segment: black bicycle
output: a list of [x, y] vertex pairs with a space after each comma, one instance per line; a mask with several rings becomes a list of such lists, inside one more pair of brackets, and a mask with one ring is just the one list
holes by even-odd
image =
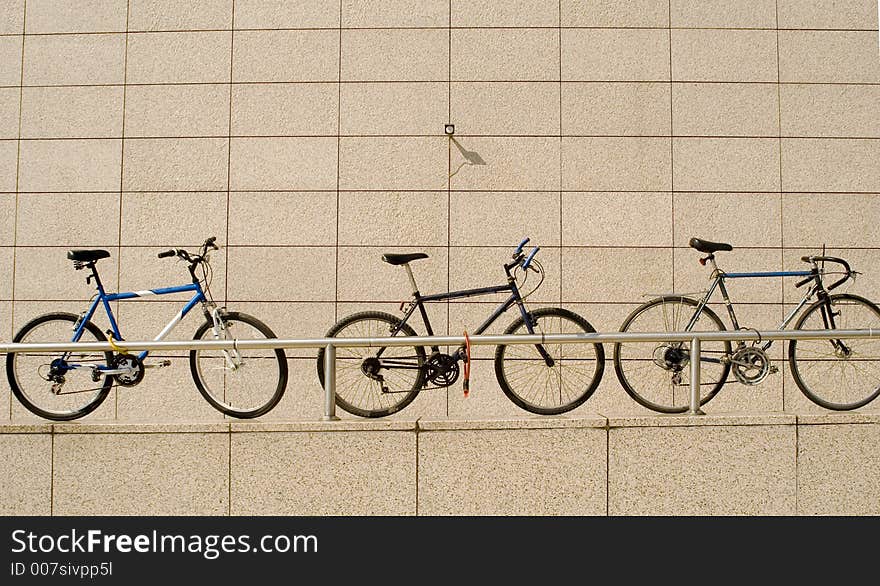
[[[471, 334], [478, 335], [484, 332], [504, 313], [516, 305], [521, 315], [505, 329], [504, 334], [551, 334], [595, 333], [594, 328], [582, 317], [571, 311], [556, 306], [529, 310], [524, 300], [539, 288], [544, 279], [544, 269], [535, 257], [540, 247], [534, 247], [527, 256], [522, 250], [529, 240], [525, 238], [514, 251], [511, 261], [503, 265], [508, 281], [503, 285], [428, 295], [419, 292], [409, 263], [429, 257], [425, 253], [385, 254], [381, 260], [392, 265], [404, 267], [413, 289], [412, 298], [400, 317], [376, 310], [355, 313], [337, 322], [327, 333], [327, 337], [369, 338], [417, 335], [408, 322], [418, 309], [428, 336], [435, 335], [425, 307], [426, 303], [508, 292], [510, 296]], [[460, 378], [462, 362], [468, 369], [470, 358], [465, 344], [449, 355], [438, 346], [350, 348], [338, 347], [336, 359], [336, 404], [353, 415], [372, 418], [391, 415], [404, 409], [422, 390], [448, 388]], [[604, 370], [604, 352], [601, 343], [541, 344], [500, 345], [496, 347], [494, 361], [496, 378], [507, 397], [520, 407], [532, 413], [550, 415], [565, 413], [584, 403], [597, 388]], [[320, 349], [317, 359], [317, 373], [322, 387], [324, 383], [324, 349]], [[531, 271], [539, 276], [539, 282], [524, 295], [520, 294]]]
[[[782, 321], [778, 329], [783, 330], [800, 314], [793, 328], [800, 330], [880, 329], [880, 309], [870, 301], [857, 295], [828, 293], [859, 274], [842, 258], [821, 255], [801, 257], [810, 270], [745, 273], [730, 273], [719, 270], [714, 253], [733, 250], [731, 245], [692, 238], [689, 243], [692, 248], [707, 255], [698, 261], [703, 265], [711, 265], [713, 282], [700, 300], [678, 295], [665, 295], [646, 302], [630, 313], [619, 330], [623, 332], [665, 332], [724, 331], [726, 326], [708, 304], [714, 290], [719, 289], [734, 331], [741, 329], [725, 285], [727, 279], [782, 277], [801, 277], [796, 287], [808, 286], [801, 300]], [[788, 362], [795, 382], [804, 395], [816, 404], [831, 410], [850, 410], [864, 406], [880, 395], [880, 339], [791, 339], [788, 346]], [[674, 341], [660, 341], [653, 343], [617, 343], [614, 347], [614, 364], [619, 381], [630, 396], [640, 404], [657, 412], [680, 413], [689, 408], [689, 366], [692, 359], [688, 343]], [[778, 370], [766, 354], [773, 340], [732, 344], [728, 341], [705, 341], [699, 358], [701, 386], [707, 387], [701, 394], [701, 406], [715, 397], [732, 373], [735, 379], [744, 385], [756, 385]], [[822, 277], [835, 274], [841, 276], [826, 288]]]

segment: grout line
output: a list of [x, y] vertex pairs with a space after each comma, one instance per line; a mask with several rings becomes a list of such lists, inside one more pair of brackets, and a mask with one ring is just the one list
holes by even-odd
[[[784, 271], [785, 261], [784, 207], [783, 184], [783, 150], [782, 146], [783, 142], [782, 121], [781, 92], [781, 70], [779, 40], [779, 5], [778, 0], [776, 0], [775, 5], [776, 27], [777, 25], [776, 38], [777, 80], [777, 124], [779, 136], [778, 145], [779, 167], [779, 174], [778, 178], [779, 186], [780, 260], [781, 267]], [[782, 408], [785, 409], [785, 375], [781, 379]], [[780, 281], [781, 297], [784, 303], [785, 295], [785, 283]]]
[[[27, 5], [27, 0], [23, 0], [23, 18], [21, 40], [21, 47], [19, 97], [18, 132], [16, 151], [16, 166], [13, 229], [12, 268], [10, 282], [11, 291], [10, 310], [10, 339], [14, 336], [15, 304], [16, 276], [18, 233], [18, 226], [20, 194], [21, 154], [21, 145], [23, 102], [23, 84], [25, 65], [24, 61], [25, 51], [25, 40]], [[13, 415], [13, 397], [10, 391], [8, 398], [8, 413], [11, 422]]]
[[[446, 252], [446, 290], [451, 291], [451, 233], [452, 229], [451, 225], [452, 163], [452, 137], [448, 137], [447, 142], [447, 208], [446, 213], [447, 217]], [[454, 124], [452, 117], [452, 0], [448, 1], [447, 65], [447, 123]], [[450, 300], [446, 300], [445, 304], [446, 314], [446, 332], [451, 333], [451, 321]], [[448, 418], [450, 411], [450, 391], [448, 388], [445, 393], [445, 403], [446, 415]]]
[[[344, 31], [397, 31], [401, 32], [424, 31], [443, 31], [447, 29], [473, 31], [512, 30], [532, 31], [553, 30], [561, 27], [552, 25], [512, 26], [469, 26], [461, 25], [453, 26], [447, 26], [355, 26], [337, 27]], [[247, 27], [233, 28], [169, 29], [146, 30], [138, 29], [127, 31], [133, 34], [148, 35], [199, 33], [247, 32], [332, 32], [337, 30], [336, 26], [318, 27]], [[776, 27], [716, 27], [702, 26], [591, 26], [565, 25], [562, 29], [570, 30], [651, 31], [679, 30], [690, 31], [739, 31], [774, 32]], [[78, 36], [124, 35], [125, 30], [106, 30], [104, 31], [70, 31], [28, 32], [24, 34], [29, 37]], [[788, 32], [817, 32], [870, 33], [877, 32], [876, 28], [779, 28], [778, 30]], [[0, 37], [19, 35], [12, 33], [2, 33]]]
[[[127, 31], [125, 37], [123, 63], [122, 108], [121, 136], [120, 141], [120, 172], [118, 206], [117, 250], [116, 259], [117, 270], [116, 277], [116, 289], [120, 291], [122, 268], [121, 264], [122, 248], [122, 237], [124, 193], [125, 155], [125, 127], [126, 109], [127, 79], [128, 44], [129, 39]], [[119, 407], [119, 390], [117, 386], [113, 391], [114, 401], [114, 415], [118, 419]], [[130, 0], [126, 1], [126, 31], [128, 27], [130, 12]], [[118, 314], [119, 308], [119, 301], [114, 303]]]
[[[714, 85], [764, 85], [821, 86], [860, 86], [875, 87], [880, 86], [880, 82], [870, 82], [790, 81], [720, 80], [694, 79], [690, 80], [673, 79], [672, 84], [691, 85], [697, 84]], [[164, 82], [106, 83], [83, 83], [77, 84], [63, 83], [23, 84], [24, 88], [91, 88], [128, 86], [133, 87], [196, 86], [227, 85], [227, 81], [169, 81]], [[359, 79], [357, 80], [339, 80], [340, 84], [360, 85], [441, 84], [447, 80], [433, 79]], [[335, 85], [338, 81], [329, 79], [317, 80], [251, 80], [233, 81], [233, 85], [259, 86], [264, 85]], [[667, 84], [669, 80], [657, 78], [653, 79], [562, 79], [563, 84]], [[460, 84], [555, 84], [559, 80], [522, 78], [518, 79], [464, 79], [454, 81]], [[18, 89], [20, 85], [0, 85], [0, 89]]]
[[669, 90], [670, 142], [669, 146], [670, 158], [670, 194], [671, 216], [671, 242], [672, 246], [671, 257], [671, 280], [672, 290], [675, 291], [675, 278], [676, 274], [675, 263], [675, 236], [676, 232], [675, 217], [675, 204], [676, 200], [674, 178], [674, 137], [675, 133], [674, 120], [673, 92], [674, 86], [673, 81], [672, 29], [671, 23], [672, 19], [672, 10], [671, 6], [672, 0], [669, 0], [667, 5], [668, 11], [667, 15], [669, 28], [668, 35], [669, 59]]
[[339, 266], [340, 219], [341, 187], [341, 144], [342, 88], [342, 62], [343, 58], [342, 49], [343, 37], [342, 33], [343, 15], [343, 0], [339, 2], [339, 16], [337, 84], [337, 126], [336, 147], [337, 153], [336, 164], [337, 168], [336, 179], [335, 231], [334, 254], [334, 323], [339, 320]]
[[[559, 243], [560, 249], [563, 245], [564, 215], [563, 205], [565, 180], [564, 179], [564, 160], [563, 151], [564, 143], [563, 122], [563, 74], [562, 61], [563, 57], [562, 46], [562, 0], [559, 0], [557, 13], [558, 21], [558, 67], [559, 83], [558, 87], [559, 95], [559, 204]], [[560, 306], [563, 302], [564, 280], [564, 263], [563, 254], [559, 254], [559, 300]]]
[[[434, 139], [439, 136], [433, 133], [417, 134], [295, 134], [273, 135], [238, 135], [229, 133], [221, 135], [142, 136], [109, 136], [21, 137], [19, 141], [30, 142], [61, 141], [115, 141], [123, 139], [130, 141], [145, 140], [219, 140], [234, 138], [239, 139], [298, 139], [339, 138], [376, 139], [419, 138]], [[658, 139], [673, 138], [703, 140], [769, 140], [782, 138], [792, 140], [840, 140], [863, 141], [880, 141], [880, 136], [847, 136], [843, 135], [827, 136], [779, 136], [779, 133], [760, 135], [674, 135], [645, 134], [639, 135], [615, 134], [580, 134], [564, 133], [560, 136], [567, 138]], [[471, 138], [507, 138], [512, 139], [535, 138], [559, 138], [560, 134], [460, 134], [459, 136]]]
[[224, 274], [224, 304], [228, 302], [229, 294], [229, 272], [230, 258], [228, 253], [230, 229], [231, 185], [231, 158], [232, 138], [233, 104], [234, 61], [235, 19], [235, 0], [232, 0], [232, 7], [231, 21], [232, 27], [230, 41], [229, 89], [228, 127], [227, 146], [227, 174], [225, 224], [225, 240], [224, 244], [227, 249], [225, 253]]

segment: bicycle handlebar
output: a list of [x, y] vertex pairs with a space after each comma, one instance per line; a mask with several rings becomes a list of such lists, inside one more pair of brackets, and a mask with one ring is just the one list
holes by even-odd
[[536, 246], [535, 246], [530, 253], [526, 258], [522, 265], [523, 269], [528, 269], [532, 260], [538, 251], [540, 247]]
[[158, 258], [164, 258], [176, 256], [192, 264], [196, 264], [207, 260], [206, 255], [209, 249], [218, 250], [220, 249], [215, 243], [216, 237], [212, 236], [205, 241], [201, 247], [200, 254], [191, 254], [183, 249], [171, 249], [158, 253]]
[[174, 256], [177, 254], [175, 250], [171, 249], [173, 250], [169, 250], [158, 253], [158, 258], [164, 258]]
[[521, 254], [524, 247], [530, 240], [530, 238], [526, 237], [520, 243], [516, 248], [514, 254], [513, 252], [512, 258], [516, 258]]
[[[856, 274], [851, 268], [847, 261], [838, 257], [824, 256], [804, 256], [800, 259], [815, 266], [817, 262], [829, 262], [842, 265], [843, 268], [846, 274], [841, 278], [825, 288], [829, 291], [836, 288], [852, 277]], [[799, 287], [813, 279], [813, 276], [798, 283], [796, 286]]]

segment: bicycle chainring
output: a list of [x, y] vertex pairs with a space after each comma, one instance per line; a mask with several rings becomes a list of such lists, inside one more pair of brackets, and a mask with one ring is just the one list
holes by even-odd
[[137, 385], [143, 380], [145, 372], [144, 366], [137, 356], [126, 354], [116, 354], [111, 361], [111, 367], [114, 369], [128, 369], [128, 372], [118, 373], [113, 376], [119, 385], [128, 387]]
[[758, 347], [752, 346], [748, 346], [739, 349], [733, 355], [731, 359], [731, 369], [736, 379], [742, 384], [751, 386], [762, 382], [771, 371], [770, 361], [765, 351]]
[[447, 387], [452, 385], [458, 380], [460, 373], [460, 369], [457, 361], [450, 355], [443, 353], [435, 353], [426, 361], [425, 366], [427, 373], [427, 381], [440, 387]]

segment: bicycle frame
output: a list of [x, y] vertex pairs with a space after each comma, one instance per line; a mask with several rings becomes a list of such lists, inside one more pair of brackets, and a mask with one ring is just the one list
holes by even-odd
[[[94, 316], [99, 305], [103, 306], [111, 327], [113, 340], [119, 341], [123, 339], [109, 302], [151, 296], [158, 296], [193, 291], [194, 295], [153, 340], [159, 341], [165, 338], [174, 328], [196, 305], [208, 301], [198, 281], [184, 285], [131, 292], [106, 293], [96, 271], [93, 267], [91, 278], [95, 279], [98, 293], [88, 309], [81, 317], [77, 324], [72, 339], [76, 343], [80, 338], [87, 322]], [[107, 374], [115, 374], [117, 370], [107, 365], [99, 365], [92, 367]], [[136, 356], [140, 362], [148, 355], [149, 351], [142, 351]], [[71, 368], [81, 367], [76, 365], [70, 365]]]
[[[720, 291], [734, 330], [741, 329], [725, 284], [726, 279], [766, 278], [779, 277], [810, 277], [817, 276], [811, 271], [781, 271], [746, 273], [725, 273], [714, 267], [715, 277], [707, 292], [700, 301], [697, 308], [686, 327], [684, 331], [691, 331], [702, 313], [703, 308], [707, 306], [712, 295], [716, 289]], [[815, 287], [810, 287], [797, 305], [783, 320], [777, 329], [781, 330], [786, 328], [793, 320], [796, 315], [809, 301], [815, 292]], [[762, 349], [766, 351], [772, 344], [772, 340], [763, 344]]]

